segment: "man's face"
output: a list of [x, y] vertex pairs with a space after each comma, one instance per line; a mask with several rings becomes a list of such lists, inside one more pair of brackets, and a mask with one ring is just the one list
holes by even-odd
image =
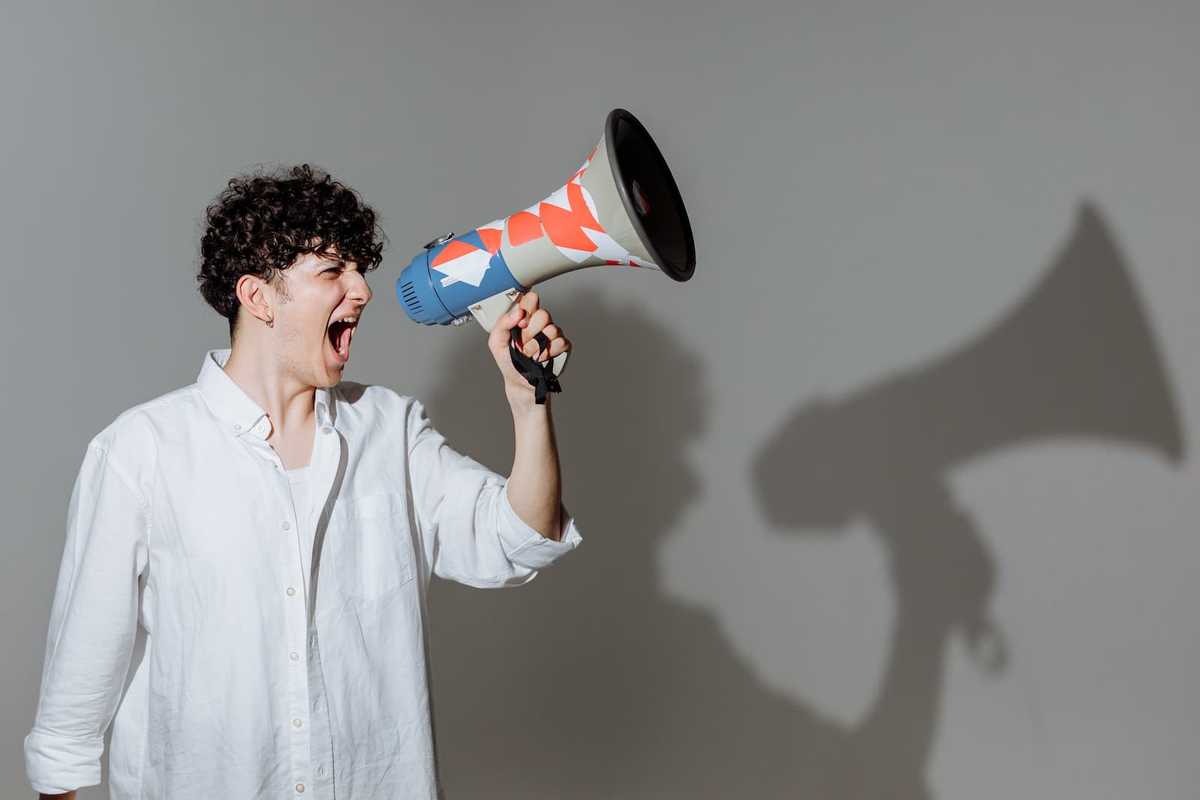
[[285, 296], [276, 297], [275, 328], [285, 366], [309, 385], [330, 388], [341, 380], [344, 367], [349, 358], [350, 342], [357, 329], [360, 314], [373, 295], [355, 262], [344, 261], [336, 253], [323, 256], [306, 253], [281, 274]]

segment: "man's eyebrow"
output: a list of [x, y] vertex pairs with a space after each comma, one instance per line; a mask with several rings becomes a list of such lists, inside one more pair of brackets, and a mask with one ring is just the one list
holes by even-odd
[[319, 262], [318, 271], [322, 271], [336, 267], [340, 267], [344, 270], [348, 264], [354, 264], [357, 271], [357, 263], [343, 256], [321, 255], [318, 256]]

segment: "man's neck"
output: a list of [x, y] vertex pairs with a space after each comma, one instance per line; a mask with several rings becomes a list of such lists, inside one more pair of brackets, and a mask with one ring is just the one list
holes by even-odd
[[223, 369], [238, 386], [268, 414], [276, 435], [289, 431], [300, 431], [309, 428], [315, 409], [315, 387], [306, 385], [284, 372], [276, 355], [259, 348], [238, 347], [236, 343], [231, 348], [231, 354]]

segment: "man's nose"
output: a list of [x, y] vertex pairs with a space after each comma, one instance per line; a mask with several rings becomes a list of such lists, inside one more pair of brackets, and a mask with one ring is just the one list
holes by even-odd
[[370, 301], [373, 295], [371, 290], [363, 276], [359, 275], [352, 285], [349, 295], [365, 305]]

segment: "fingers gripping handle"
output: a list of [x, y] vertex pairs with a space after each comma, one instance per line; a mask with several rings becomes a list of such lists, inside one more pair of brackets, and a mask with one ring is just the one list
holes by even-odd
[[[543, 403], [545, 391], [561, 391], [556, 379], [565, 367], [571, 351], [566, 351], [554, 357], [548, 365], [542, 363], [543, 353], [549, 346], [549, 339], [540, 333], [535, 338], [541, 348], [537, 356], [531, 358], [520, 351], [520, 327], [513, 327], [510, 351], [514, 367], [537, 389], [537, 403]], [[496, 322], [512, 308], [520, 291], [516, 289], [510, 289], [470, 305], [469, 310], [479, 324], [489, 333], [495, 326]]]
[[[522, 345], [520, 330], [517, 326], [511, 329], [509, 353], [514, 369], [524, 377], [528, 383], [534, 387], [536, 404], [544, 404], [547, 392], [560, 392], [561, 388], [551, 365], [538, 362], [535, 358], [524, 354], [521, 349]], [[542, 332], [538, 332], [534, 338], [539, 347], [538, 356], [549, 346], [550, 341]]]

